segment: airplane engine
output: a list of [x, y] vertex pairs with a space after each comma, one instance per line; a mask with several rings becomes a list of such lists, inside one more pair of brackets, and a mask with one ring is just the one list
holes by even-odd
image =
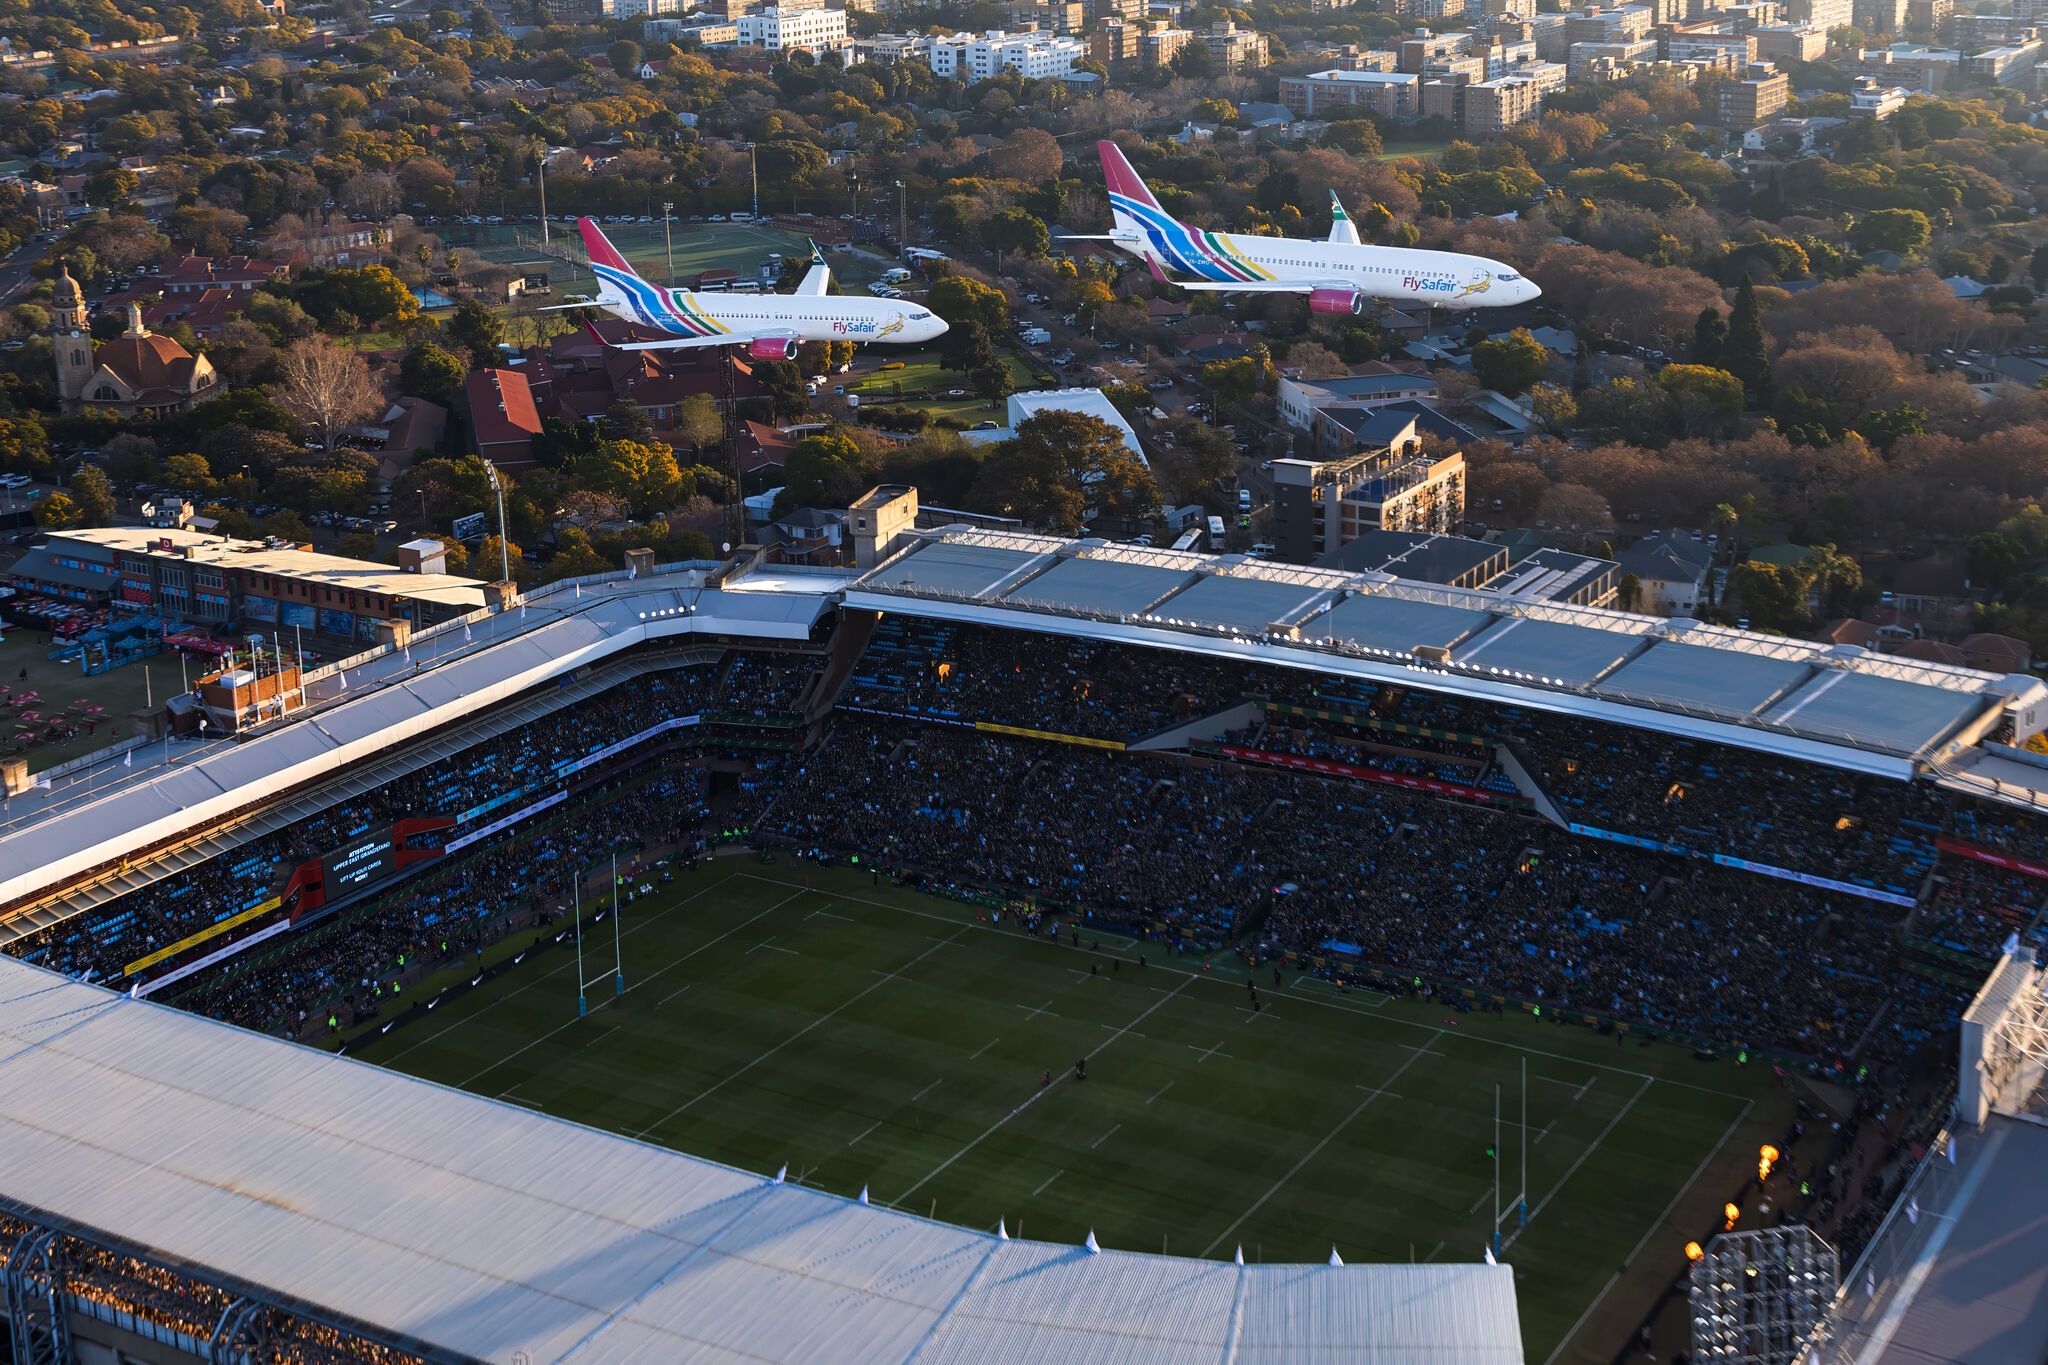
[[780, 338], [758, 338], [748, 343], [747, 349], [749, 357], [756, 360], [794, 360], [798, 347], [797, 340], [793, 336]]
[[1309, 306], [1312, 313], [1322, 315], [1359, 315], [1363, 310], [1364, 296], [1356, 290], [1341, 288], [1318, 288], [1309, 293]]

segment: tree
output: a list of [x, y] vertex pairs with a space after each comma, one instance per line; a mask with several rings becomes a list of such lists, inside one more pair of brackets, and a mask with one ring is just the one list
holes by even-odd
[[871, 483], [874, 469], [862, 448], [843, 430], [833, 430], [806, 437], [793, 447], [783, 469], [784, 488], [774, 504], [777, 515], [797, 507], [846, 507]]
[[2028, 274], [2037, 291], [2048, 290], [2048, 242], [2035, 247], [2029, 259]]
[[1012, 208], [996, 213], [982, 223], [981, 232], [984, 243], [999, 256], [1015, 253], [1032, 259], [1043, 258], [1051, 246], [1048, 230], [1042, 221], [1021, 208]]
[[1752, 560], [1746, 560], [1730, 568], [1727, 578], [1727, 594], [1741, 602], [1755, 628], [1786, 633], [1803, 630], [1811, 621], [1806, 599], [1809, 582], [1798, 569]]
[[36, 510], [36, 519], [39, 525], [52, 529], [64, 530], [74, 528], [82, 524], [84, 515], [78, 504], [66, 493], [60, 491], [53, 493], [39, 504]]
[[1546, 431], [1552, 434], [1560, 434], [1570, 429], [1578, 417], [1578, 404], [1570, 388], [1557, 384], [1542, 383], [1534, 386], [1530, 392], [1531, 411]]
[[315, 432], [324, 452], [332, 456], [338, 436], [346, 429], [381, 413], [384, 405], [383, 395], [371, 378], [363, 356], [318, 333], [293, 343], [278, 354], [279, 381], [270, 390], [278, 405], [303, 426]]
[[556, 532], [556, 550], [542, 578], [547, 582], [608, 572], [615, 566], [596, 550], [586, 532], [580, 528], [568, 527]]
[[1979, 532], [1968, 543], [1967, 562], [1971, 586], [1994, 592], [2001, 591], [2028, 563], [2027, 547], [1999, 530]]
[[503, 572], [508, 563], [513, 581], [522, 583], [529, 580], [533, 574], [524, 559], [522, 549], [518, 544], [492, 534], [483, 537], [472, 560], [475, 570], [487, 576], [485, 581], [499, 581], [496, 576]]
[[1597, 490], [1580, 484], [1562, 483], [1550, 486], [1543, 494], [1538, 505], [1538, 513], [1541, 520], [1555, 527], [1580, 532], [1606, 528], [1613, 523], [1606, 501]]
[[94, 465], [85, 465], [70, 480], [70, 493], [80, 513], [78, 525], [95, 527], [111, 525], [115, 512], [115, 500], [110, 480], [103, 470]]
[[1692, 356], [1694, 364], [1705, 366], [1720, 366], [1729, 329], [1719, 309], [1710, 306], [1702, 309], [1695, 323]]
[[1760, 400], [1768, 396], [1772, 386], [1771, 361], [1762, 323], [1762, 316], [1752, 283], [1745, 278], [1738, 288], [1736, 301], [1729, 320], [1721, 367], [1736, 376], [1752, 398]]
[[600, 421], [600, 429], [608, 440], [631, 441], [645, 443], [654, 440], [654, 427], [644, 410], [630, 401], [622, 398], [616, 400], [608, 406]]
[[1687, 436], [1702, 436], [1723, 428], [1739, 418], [1744, 408], [1745, 398], [1742, 383], [1727, 371], [1709, 365], [1668, 365], [1658, 374], [1658, 383], [1671, 402], [1673, 418], [1680, 433]]
[[629, 39], [620, 39], [610, 44], [605, 52], [613, 71], [619, 76], [628, 79], [637, 77], [639, 68], [643, 61], [643, 52], [640, 44]]
[[969, 372], [969, 380], [977, 394], [993, 403], [1011, 393], [1012, 385], [1008, 368], [998, 360], [987, 364], [976, 366]]
[[1927, 213], [1911, 208], [1882, 208], [1863, 216], [1850, 229], [1850, 242], [1861, 252], [1887, 251], [1902, 256], [1915, 255], [1931, 241], [1932, 225]]
[[1483, 386], [1510, 397], [1516, 396], [1528, 390], [1542, 375], [1549, 362], [1549, 351], [1527, 329], [1518, 327], [1504, 336], [1486, 338], [1472, 349], [1473, 371]]
[[989, 331], [980, 320], [971, 318], [950, 328], [939, 342], [941, 359], [947, 368], [964, 373], [999, 363]]
[[1001, 334], [1010, 324], [1010, 308], [1006, 296], [996, 288], [965, 276], [949, 275], [934, 283], [925, 298], [929, 308], [956, 328], [971, 320], [979, 321], [991, 335]]
[[461, 358], [432, 340], [423, 339], [410, 346], [401, 361], [398, 386], [401, 393], [445, 404], [462, 387], [468, 370]]
[[1664, 391], [1654, 382], [1623, 375], [1585, 391], [1578, 398], [1580, 418], [1584, 424], [1612, 438], [1637, 444], [1646, 444], [1659, 439], [1665, 434], [1668, 411]]
[[210, 464], [203, 455], [193, 452], [171, 456], [164, 461], [162, 477], [172, 487], [195, 494], [203, 494], [211, 491], [214, 485]]
[[1131, 452], [1119, 430], [1095, 417], [1069, 411], [1047, 411], [1024, 421], [1012, 439], [999, 444], [984, 463], [972, 495], [978, 505], [1000, 514], [1017, 516], [1031, 524], [1069, 532], [1080, 530], [1090, 505], [1101, 515], [1126, 518], [1149, 514], [1158, 506], [1158, 489], [1149, 470]]
[[442, 327], [451, 343], [468, 350], [472, 368], [485, 368], [498, 363], [503, 332], [500, 317], [476, 300], [466, 300], [458, 304]]
[[707, 394], [693, 394], [684, 400], [679, 409], [675, 427], [677, 435], [687, 442], [694, 451], [722, 439], [725, 429], [725, 422], [716, 402]]
[[1324, 345], [1311, 341], [1303, 341], [1291, 346], [1286, 355], [1286, 366], [1289, 370], [1298, 371], [1301, 378], [1309, 380], [1340, 378], [1348, 375], [1349, 368], [1341, 357]]

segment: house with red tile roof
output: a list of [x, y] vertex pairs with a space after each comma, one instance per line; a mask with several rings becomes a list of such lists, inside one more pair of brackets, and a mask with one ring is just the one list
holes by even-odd
[[470, 448], [480, 456], [514, 472], [534, 462], [533, 441], [541, 432], [541, 421], [527, 377], [518, 369], [494, 368], [472, 372], [464, 386], [463, 401], [470, 437]]

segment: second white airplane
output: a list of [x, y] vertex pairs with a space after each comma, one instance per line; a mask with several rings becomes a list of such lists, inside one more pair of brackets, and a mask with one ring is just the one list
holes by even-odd
[[1104, 240], [1146, 261], [1157, 278], [1183, 289], [1220, 292], [1281, 292], [1307, 294], [1311, 312], [1329, 315], [1359, 314], [1367, 298], [1461, 309], [1513, 306], [1540, 296], [1540, 288], [1503, 262], [1466, 254], [1360, 244], [1355, 226], [1333, 194], [1333, 224], [1328, 241], [1246, 235], [1232, 237], [1182, 224], [1165, 211], [1113, 141], [1098, 142], [1115, 228]]
[[947, 331], [947, 323], [922, 306], [901, 301], [829, 295], [829, 270], [814, 247], [812, 266], [792, 294], [706, 293], [659, 288], [641, 278], [589, 217], [577, 223], [600, 289], [593, 301], [556, 307], [600, 307], [620, 318], [664, 334], [662, 339], [618, 344], [615, 349], [632, 351], [743, 345], [754, 360], [793, 359], [800, 343], [846, 341], [865, 343], [916, 344], [931, 341]]

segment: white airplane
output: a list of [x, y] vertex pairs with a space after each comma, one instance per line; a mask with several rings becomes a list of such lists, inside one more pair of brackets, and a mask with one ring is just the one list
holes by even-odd
[[594, 300], [555, 308], [599, 306], [618, 317], [667, 335], [660, 340], [619, 344], [616, 349], [632, 351], [718, 346], [744, 346], [754, 360], [793, 359], [800, 343], [845, 341], [911, 344], [928, 342], [947, 332], [948, 324], [920, 305], [904, 301], [828, 294], [829, 270], [814, 244], [811, 267], [792, 294], [709, 294], [655, 287], [640, 277], [589, 217], [577, 223], [600, 289]]
[[1538, 298], [1541, 289], [1504, 263], [1473, 255], [1361, 244], [1355, 225], [1332, 192], [1333, 224], [1327, 241], [1258, 236], [1228, 236], [1182, 224], [1165, 211], [1114, 142], [1098, 142], [1113, 216], [1114, 231], [1101, 238], [1144, 260], [1158, 279], [1186, 290], [1225, 292], [1282, 292], [1307, 294], [1311, 312], [1331, 315], [1359, 314], [1367, 298], [1463, 309], [1512, 306]]

